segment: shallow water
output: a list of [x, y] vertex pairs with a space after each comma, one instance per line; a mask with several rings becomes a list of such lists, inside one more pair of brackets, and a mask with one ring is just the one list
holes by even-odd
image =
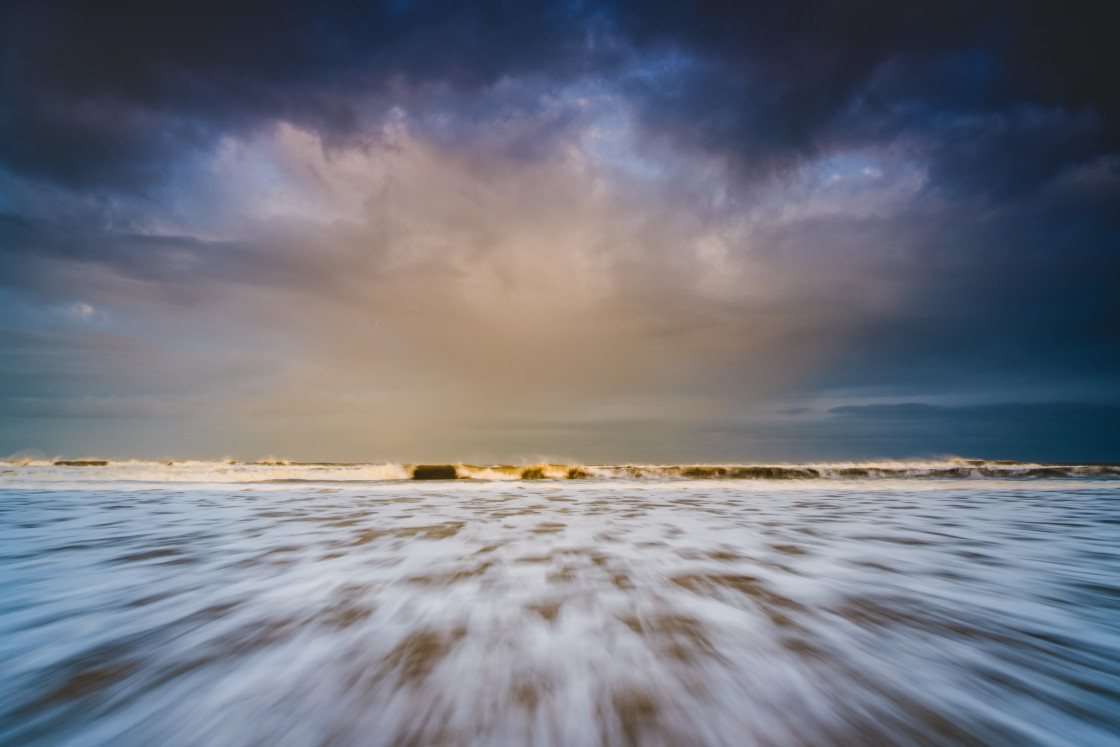
[[0, 487], [0, 744], [118, 745], [599, 745], [1120, 744], [1120, 483], [1105, 480], [815, 481], [589, 482], [585, 481], [284, 484], [25, 483]]

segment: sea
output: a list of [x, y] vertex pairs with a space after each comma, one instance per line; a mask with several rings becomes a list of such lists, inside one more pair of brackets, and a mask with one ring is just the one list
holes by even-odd
[[292, 745], [729, 745], [1120, 745], [1120, 466], [1052, 465], [955, 459], [942, 461], [785, 465], [441, 465], [17, 460], [0, 463], [0, 745]]

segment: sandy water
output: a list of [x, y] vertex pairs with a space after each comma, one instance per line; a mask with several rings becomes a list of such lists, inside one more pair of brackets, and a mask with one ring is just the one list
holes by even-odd
[[0, 485], [0, 743], [17, 745], [611, 745], [1120, 744], [1120, 482], [1112, 480], [818, 481], [553, 481], [213, 484]]

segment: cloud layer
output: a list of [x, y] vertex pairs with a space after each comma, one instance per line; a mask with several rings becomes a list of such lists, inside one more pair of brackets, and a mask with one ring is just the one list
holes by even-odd
[[[954, 452], [1002, 458], [1120, 460], [1114, 409], [1120, 383], [1119, 108], [1106, 72], [1116, 56], [1097, 6], [1056, 16], [1014, 4], [793, 3], [777, 9], [621, 2], [608, 4], [402, 3], [175, 6], [15, 3], [0, 12], [0, 386], [0, 452], [27, 448], [120, 456], [284, 456], [309, 459], [447, 459], [718, 460], [846, 458]], [[1044, 435], [1026, 439], [997, 425], [1021, 421]]]

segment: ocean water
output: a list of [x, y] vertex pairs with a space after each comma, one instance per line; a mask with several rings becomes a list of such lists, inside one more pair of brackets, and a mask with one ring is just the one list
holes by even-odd
[[32, 745], [1120, 745], [1120, 469], [1105, 467], [1056, 467], [956, 461], [946, 463], [756, 467], [449, 467], [459, 479], [409, 480], [449, 475], [444, 467], [206, 463], [0, 464], [0, 744]]

